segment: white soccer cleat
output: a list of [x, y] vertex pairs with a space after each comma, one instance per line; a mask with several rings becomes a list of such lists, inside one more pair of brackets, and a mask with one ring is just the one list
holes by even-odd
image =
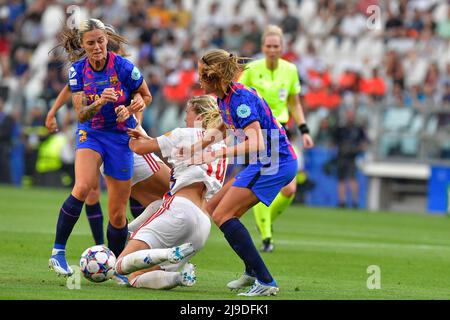
[[50, 259], [49, 260], [49, 266], [50, 270], [53, 270], [59, 276], [69, 277], [74, 274], [74, 273], [73, 269], [69, 266], [66, 260], [65, 253], [63, 252], [59, 252], [56, 254], [52, 255]]
[[257, 278], [247, 275], [249, 274], [244, 273], [236, 280], [234, 280], [228, 283], [227, 286], [229, 289], [233, 290], [237, 290], [245, 288], [254, 284], [256, 279]]
[[195, 265], [188, 262], [184, 266], [181, 272], [181, 285], [190, 287], [193, 286], [196, 282], [196, 275], [195, 273], [196, 269]]
[[179, 246], [173, 247], [170, 252], [168, 257], [168, 261], [173, 264], [180, 262], [180, 261], [194, 252], [194, 249], [192, 243], [186, 243]]
[[260, 283], [257, 279], [253, 285], [247, 292], [239, 293], [238, 296], [246, 296], [250, 297], [259, 296], [269, 296], [276, 295], [279, 291], [279, 289], [275, 281], [269, 284], [264, 284]]

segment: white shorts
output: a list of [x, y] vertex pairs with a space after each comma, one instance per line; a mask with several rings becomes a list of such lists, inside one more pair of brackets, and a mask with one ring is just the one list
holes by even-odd
[[150, 177], [155, 173], [161, 168], [160, 164], [158, 162], [162, 163], [162, 160], [158, 156], [153, 153], [151, 153], [144, 155], [139, 155], [134, 152], [134, 163], [133, 167], [132, 186]]
[[192, 243], [196, 252], [203, 248], [209, 235], [211, 227], [211, 223], [209, 217], [189, 199], [175, 195], [169, 198], [165, 199], [161, 206], [131, 235], [130, 239], [140, 240], [148, 244], [150, 248], [154, 249], [159, 248], [168, 248], [188, 242]]
[[[159, 163], [164, 163], [155, 153], [151, 153], [144, 155], [140, 155], [133, 153], [134, 162], [133, 167], [132, 186], [150, 177], [159, 170], [161, 166]], [[100, 168], [100, 172], [104, 177], [104, 169], [102, 164]]]

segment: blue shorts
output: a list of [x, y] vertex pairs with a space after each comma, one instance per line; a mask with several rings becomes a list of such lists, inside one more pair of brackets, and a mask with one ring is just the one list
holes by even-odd
[[133, 153], [129, 147], [129, 135], [125, 132], [110, 132], [106, 131], [78, 128], [77, 132], [76, 149], [91, 149], [99, 153], [103, 159], [104, 167], [104, 174], [118, 180], [130, 180], [133, 174]]
[[247, 188], [253, 191], [253, 192], [259, 199], [263, 203], [267, 206], [269, 206], [283, 187], [290, 183], [295, 177], [297, 173], [297, 160], [291, 160], [277, 165], [273, 164], [269, 167], [258, 164], [253, 164], [249, 165], [243, 170], [236, 175], [233, 186]]

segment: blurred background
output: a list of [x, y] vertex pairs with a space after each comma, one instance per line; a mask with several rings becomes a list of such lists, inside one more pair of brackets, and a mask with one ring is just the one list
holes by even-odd
[[[185, 102], [192, 96], [203, 93], [197, 83], [196, 62], [207, 49], [223, 48], [243, 56], [261, 58], [261, 34], [267, 24], [278, 24], [285, 32], [283, 58], [297, 65], [302, 88], [301, 100], [316, 147], [302, 153], [296, 201], [311, 206], [366, 208], [372, 211], [387, 210], [446, 214], [450, 207], [450, 2], [446, 0], [317, 0], [226, 0], [130, 0], [50, 1], [0, 0], [0, 182], [20, 186], [70, 186], [73, 182], [74, 142], [76, 122], [70, 103], [58, 113], [59, 134], [49, 135], [44, 125], [46, 115], [54, 100], [67, 81], [67, 64], [50, 51], [57, 43], [56, 36], [62, 25], [71, 19], [98, 18], [111, 25], [129, 41], [128, 57], [142, 72], [153, 96], [153, 102], [145, 112], [143, 126], [154, 137], [183, 124]], [[342, 154], [357, 167], [355, 179], [342, 179]], [[348, 134], [356, 127], [365, 134], [363, 138]], [[294, 133], [294, 143], [300, 146], [299, 135]], [[339, 198], [339, 188], [344, 191], [345, 198]]]

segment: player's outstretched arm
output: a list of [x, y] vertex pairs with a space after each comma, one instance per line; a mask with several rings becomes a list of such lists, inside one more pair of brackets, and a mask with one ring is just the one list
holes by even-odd
[[53, 133], [58, 131], [58, 125], [57, 127], [56, 117], [55, 117], [57, 112], [62, 106], [68, 102], [71, 97], [71, 93], [70, 89], [68, 85], [66, 85], [61, 91], [58, 95], [54, 103], [48, 113], [46, 117], [45, 125], [49, 132]]
[[128, 129], [127, 132], [131, 138], [129, 142], [129, 146], [132, 151], [138, 154], [143, 155], [154, 152], [161, 152], [160, 147], [156, 139], [154, 139], [145, 134], [139, 129]]
[[203, 151], [201, 156], [195, 156], [190, 159], [190, 164], [194, 164], [209, 163], [213, 161], [218, 158], [227, 157], [233, 157], [246, 154], [253, 153], [258, 151], [261, 152], [265, 150], [265, 144], [264, 139], [260, 125], [259, 121], [254, 121], [243, 129], [247, 138], [245, 141], [236, 145], [228, 147], [224, 147], [220, 149], [216, 150], [208, 151]]

